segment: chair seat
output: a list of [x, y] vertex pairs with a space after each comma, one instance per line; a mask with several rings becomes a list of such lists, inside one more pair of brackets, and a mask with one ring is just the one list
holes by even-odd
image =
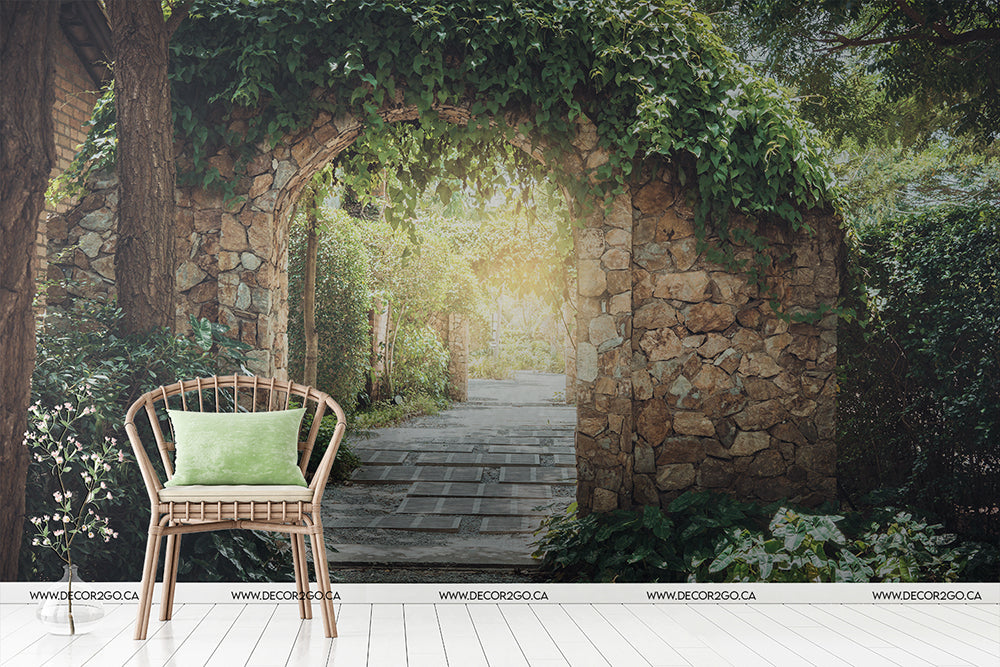
[[187, 485], [183, 486], [165, 487], [160, 489], [158, 495], [160, 502], [171, 502], [175, 503], [192, 502], [286, 502], [311, 501], [313, 497], [313, 490], [307, 487], [291, 485]]

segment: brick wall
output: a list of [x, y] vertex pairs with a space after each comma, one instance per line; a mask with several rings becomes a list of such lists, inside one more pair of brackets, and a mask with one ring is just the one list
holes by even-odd
[[[53, 108], [53, 118], [56, 159], [50, 178], [55, 179], [68, 168], [79, 146], [85, 138], [87, 129], [84, 125], [90, 118], [92, 109], [98, 97], [95, 84], [61, 31], [54, 43], [55, 78], [55, 102]], [[79, 202], [74, 199], [67, 199], [54, 206], [47, 202], [40, 216], [37, 240], [36, 263], [37, 276], [41, 280], [61, 277], [61, 272], [49, 277], [46, 256], [50, 232], [48, 222], [51, 214], [67, 212]], [[64, 236], [65, 230], [54, 229], [55, 234]], [[44, 301], [44, 293], [40, 290], [40, 295]]]

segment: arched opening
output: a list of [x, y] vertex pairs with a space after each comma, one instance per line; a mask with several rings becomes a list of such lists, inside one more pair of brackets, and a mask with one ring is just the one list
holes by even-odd
[[[433, 562], [444, 558], [473, 565], [530, 565], [530, 541], [545, 512], [562, 512], [574, 498], [576, 462], [574, 443], [576, 408], [565, 403], [565, 377], [560, 374], [522, 376], [519, 382], [472, 381], [472, 401], [433, 418], [380, 431], [371, 440], [356, 437], [351, 444], [366, 466], [355, 474], [351, 486], [331, 488], [327, 495], [332, 511], [326, 524], [338, 532], [338, 552], [330, 558], [343, 562]], [[297, 185], [306, 198], [315, 196], [305, 185], [315, 172], [325, 168], [321, 161], [300, 153], [303, 163], [316, 166], [290, 177], [286, 189]], [[286, 207], [287, 221], [275, 216], [278, 234], [286, 234], [293, 213], [311, 205], [300, 200], [297, 209]], [[422, 132], [424, 127], [400, 113], [392, 128], [408, 123], [406, 130]], [[376, 236], [379, 224], [355, 219], [354, 223]], [[327, 140], [344, 151], [349, 146], [336, 134]], [[389, 332], [394, 332], [396, 311], [388, 306]], [[479, 229], [466, 229], [466, 234], [490, 233], [485, 220]], [[422, 236], [428, 223], [426, 219], [417, 222], [415, 233]], [[468, 312], [446, 313], [453, 331], [455, 316], [469, 316]], [[299, 135], [289, 142], [294, 146], [309, 139]], [[553, 321], [562, 315], [560, 302], [552, 313]], [[317, 146], [316, 153], [327, 156], [326, 145]], [[294, 290], [289, 289], [287, 303], [296, 301]], [[526, 140], [520, 140], [517, 150], [529, 148]], [[526, 286], [510, 285], [512, 293]], [[327, 134], [322, 126], [313, 131]]]

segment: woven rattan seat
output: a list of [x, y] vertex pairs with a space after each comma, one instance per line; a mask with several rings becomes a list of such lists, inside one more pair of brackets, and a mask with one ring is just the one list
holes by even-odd
[[[312, 618], [304, 536], [310, 537], [326, 637], [337, 636], [322, 525], [319, 514], [323, 492], [346, 425], [343, 410], [330, 396], [313, 388], [287, 381], [236, 375], [195, 379], [161, 387], [138, 398], [127, 412], [125, 425], [148, 492], [152, 509], [134, 639], [145, 639], [148, 624], [162, 538], [166, 538], [162, 599], [160, 621], [171, 618], [182, 534], [239, 528], [287, 533], [290, 537], [300, 618]], [[165, 409], [239, 413], [284, 410], [294, 405], [307, 408], [302, 423], [311, 424], [306, 440], [298, 443], [300, 470], [305, 474], [323, 416], [333, 413], [337, 420], [335, 431], [308, 487], [279, 485], [197, 485], [164, 487], [141, 438], [137, 416], [144, 412], [168, 480], [174, 476], [173, 456], [174, 443], [164, 435], [170, 431]]]

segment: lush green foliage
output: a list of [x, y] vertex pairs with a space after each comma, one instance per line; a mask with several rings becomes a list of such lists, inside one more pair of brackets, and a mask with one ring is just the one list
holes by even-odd
[[[203, 321], [193, 323], [197, 336], [185, 339], [162, 329], [142, 337], [122, 337], [117, 334], [120, 311], [107, 305], [73, 313], [70, 320], [51, 312], [38, 332], [37, 360], [32, 380], [33, 401], [38, 401], [42, 409], [50, 410], [78, 394], [84, 394], [90, 413], [72, 424], [72, 436], [82, 444], [84, 453], [100, 452], [106, 437], [114, 438], [121, 447], [128, 441], [123, 428], [125, 411], [142, 393], [182, 378], [209, 376], [240, 362], [238, 344], [223, 337], [220, 326]], [[106, 500], [100, 513], [108, 518], [110, 529], [119, 533], [112, 550], [102, 543], [88, 541], [74, 545], [76, 561], [84, 577], [96, 581], [139, 580], [148, 526], [148, 496], [137, 465], [133, 463], [111, 468], [108, 486], [117, 490], [112, 499]], [[233, 579], [273, 580], [275, 569], [265, 565], [273, 559], [273, 542], [254, 533], [236, 537], [229, 533], [211, 538], [207, 535], [191, 536], [184, 539], [184, 559], [192, 552], [211, 566], [208, 572], [200, 570], [193, 577], [220, 576]], [[54, 554], [31, 548], [32, 524], [26, 523], [26, 538], [21, 552], [20, 579], [42, 580], [58, 578], [62, 566]], [[36, 463], [28, 467], [26, 515], [41, 515], [57, 488], [57, 481], [46, 467]], [[228, 552], [239, 562], [226, 566], [234, 560], [206, 543], [229, 545]], [[155, 466], [160, 466], [158, 452], [147, 451]], [[145, 443], [153, 443], [152, 433], [143, 433]], [[291, 576], [290, 564], [282, 570]], [[139, 429], [149, 429], [142, 420]]]
[[937, 534], [942, 525], [931, 525], [905, 512], [899, 512], [885, 522], [870, 522], [856, 538], [847, 538], [837, 525], [844, 516], [803, 514], [783, 507], [776, 512], [769, 525], [769, 535], [737, 529], [709, 566], [709, 572], [725, 572], [726, 581], [827, 582], [886, 582], [955, 581], [968, 560], [971, 550], [964, 548], [947, 548], [956, 536]]
[[[897, 132], [926, 136], [943, 127], [955, 133], [970, 133], [988, 141], [996, 138], [1000, 129], [1000, 101], [994, 73], [1000, 63], [1000, 42], [994, 34], [1000, 27], [1000, 8], [991, 0], [867, 0], [825, 0], [806, 4], [793, 0], [695, 0], [698, 7], [712, 14], [722, 24], [725, 40], [770, 75], [797, 88], [804, 114], [835, 135], [851, 135], [863, 146], [870, 140], [885, 140]], [[832, 54], [833, 47], [847, 47]]]
[[424, 394], [434, 397], [444, 397], [447, 392], [447, 385], [449, 354], [437, 334], [427, 326], [404, 322], [400, 326], [395, 342], [394, 361], [391, 373], [391, 383], [392, 393], [407, 396], [418, 394]]
[[[345, 438], [340, 443], [329, 478], [329, 483], [338, 483], [349, 479], [352, 473], [362, 465], [360, 458], [354, 453]], [[321, 421], [314, 446], [307, 469], [307, 476], [315, 471], [326, 452], [337, 425], [337, 419], [335, 415], [326, 415]], [[303, 424], [303, 429], [307, 425]]]
[[511, 379], [516, 371], [527, 370], [555, 373], [563, 373], [565, 369], [565, 362], [560, 350], [554, 354], [548, 342], [532, 339], [522, 334], [508, 334], [503, 337], [498, 355], [493, 355], [487, 350], [470, 356], [469, 365], [470, 378]]
[[852, 249], [857, 290], [867, 297], [867, 328], [855, 325], [843, 328], [840, 338], [839, 473], [845, 487], [855, 499], [874, 489], [897, 488], [894, 502], [911, 503], [946, 519], [950, 529], [996, 539], [1000, 526], [993, 508], [1000, 493], [1000, 462], [996, 446], [1000, 433], [1000, 208], [928, 208], [917, 214], [890, 217], [859, 229]]
[[[720, 235], [762, 249], [767, 242], [741, 229], [729, 230], [727, 212], [733, 208], [753, 216], [777, 216], [797, 230], [801, 225], [800, 209], [824, 205], [828, 198], [828, 173], [809, 129], [777, 86], [741, 64], [713, 33], [710, 20], [681, 1], [610, 3], [598, 1], [537, 0], [524, 4], [504, 0], [421, 3], [404, 0], [373, 2], [227, 2], [201, 0], [173, 37], [171, 70], [176, 132], [192, 143], [191, 164], [181, 179], [233, 188], [207, 160], [221, 145], [233, 146], [245, 155], [264, 140], [274, 141], [310, 123], [321, 112], [354, 114], [363, 121], [362, 151], [378, 165], [399, 162], [400, 149], [378, 112], [400, 104], [416, 107], [424, 135], [414, 138], [414, 146], [430, 140], [439, 156], [468, 180], [503, 185], [497, 172], [478, 159], [487, 149], [520, 133], [538, 140], [545, 168], [585, 207], [628, 182], [637, 163], [648, 157], [678, 159], [681, 180], [692, 182], [698, 194], [698, 235], [704, 240], [710, 220]], [[576, 120], [582, 113], [594, 121], [609, 160], [580, 177], [566, 170]], [[470, 100], [470, 123], [459, 126], [438, 121], [432, 109]], [[737, 266], [731, 246], [710, 249], [710, 258]], [[746, 272], [757, 283], [769, 259], [761, 252]], [[103, 118], [93, 134], [108, 135], [112, 118]], [[312, 95], [323, 87], [341, 92], [330, 96]], [[410, 192], [420, 189], [415, 176]]]
[[757, 506], [737, 501], [727, 496], [705, 492], [698, 493], [688, 492], [674, 500], [666, 512], [654, 506], [646, 506], [640, 511], [618, 510], [606, 513], [592, 513], [582, 518], [577, 515], [575, 502], [565, 515], [556, 515], [543, 522], [534, 557], [541, 559], [541, 566], [554, 580], [644, 582], [680, 582], [690, 580], [707, 581], [707, 560], [713, 556], [717, 541], [734, 528], [746, 528], [762, 522], [765, 516]]
[[[317, 388], [329, 394], [348, 412], [353, 411], [358, 393], [363, 390], [369, 359], [369, 329], [368, 312], [371, 307], [368, 264], [364, 241], [354, 221], [340, 211], [334, 212], [321, 209], [324, 218], [317, 233], [316, 326], [319, 342], [319, 354], [317, 366]], [[289, 365], [292, 376], [301, 378], [305, 349], [302, 312], [306, 247], [306, 230], [300, 215], [291, 229], [289, 244], [289, 313], [288, 317]]]
[[940, 525], [931, 525], [909, 513], [886, 508], [869, 514], [853, 513], [847, 515], [813, 514], [780, 507], [767, 524], [771, 510], [710, 492], [687, 492], [673, 501], [666, 511], [648, 505], [640, 511], [621, 510], [578, 517], [572, 505], [567, 514], [550, 517], [543, 523], [535, 557], [541, 559], [541, 567], [556, 580], [642, 582], [781, 581], [954, 581], [969, 567], [972, 580], [995, 578], [996, 548], [974, 543], [951, 547], [955, 535], [939, 535]]
[[366, 411], [357, 413], [356, 428], [361, 431], [369, 429], [394, 426], [412, 417], [427, 414], [435, 414], [451, 404], [447, 399], [430, 396], [420, 393], [405, 398], [401, 403], [397, 403], [393, 400], [382, 401], [372, 404]]

